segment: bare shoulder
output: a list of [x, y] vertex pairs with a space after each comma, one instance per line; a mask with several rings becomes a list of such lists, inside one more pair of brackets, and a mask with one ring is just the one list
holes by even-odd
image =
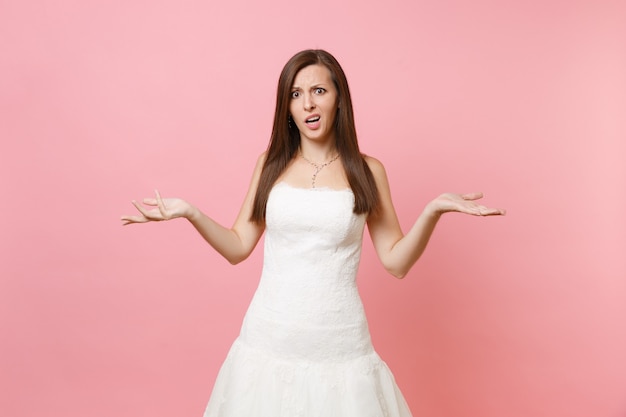
[[267, 151], [265, 151], [261, 153], [257, 159], [257, 165], [263, 166], [267, 158]]
[[385, 168], [381, 161], [371, 156], [367, 155], [363, 155], [364, 159], [368, 165], [374, 177], [378, 182], [383, 179], [386, 179], [386, 175]]
[[262, 171], [265, 164], [266, 158], [267, 160], [267, 151], [262, 152], [257, 159], [255, 167], [255, 173], [257, 176], [260, 175], [261, 171]]
[[263, 151], [263, 153], [259, 155], [257, 159], [252, 173], [252, 177], [249, 191], [255, 192], [260, 180], [261, 176], [267, 157], [267, 153]]

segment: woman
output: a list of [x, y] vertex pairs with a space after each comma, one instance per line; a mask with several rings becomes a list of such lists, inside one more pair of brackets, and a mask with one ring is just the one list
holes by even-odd
[[258, 160], [249, 189], [234, 225], [230, 228], [223, 227], [184, 200], [157, 196], [143, 200], [146, 207], [133, 201], [140, 215], [121, 217], [125, 224], [142, 223], [183, 217], [189, 220], [208, 243], [233, 264], [248, 258], [265, 230], [264, 264], [259, 286], [246, 314], [240, 335], [235, 341], [218, 376], [204, 417], [251, 416], [275, 417], [284, 416], [356, 417], [411, 416], [410, 411], [389, 370], [373, 348], [355, 281], [360, 255], [365, 222], [377, 253], [385, 268], [396, 277], [402, 278], [422, 254], [437, 222], [443, 213], [455, 211], [478, 216], [503, 215], [505, 211], [476, 204], [481, 194], [444, 194], [429, 202], [407, 235], [403, 234], [396, 215], [383, 165], [375, 159], [360, 153], [355, 130], [352, 104], [345, 74], [333, 56], [322, 50], [305, 50], [292, 57], [283, 69], [279, 80], [273, 129], [268, 149]]

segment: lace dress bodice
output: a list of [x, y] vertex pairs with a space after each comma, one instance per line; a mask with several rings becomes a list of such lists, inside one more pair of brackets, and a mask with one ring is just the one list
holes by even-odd
[[[242, 337], [250, 343], [261, 345], [285, 357], [297, 357], [309, 360], [342, 360], [371, 352], [371, 346], [367, 324], [356, 284], [356, 276], [360, 258], [365, 216], [353, 214], [354, 197], [350, 190], [302, 189], [279, 183], [271, 192], [267, 206], [264, 268], [259, 286], [251, 305], [242, 330]], [[268, 334], [267, 327], [274, 330]]]

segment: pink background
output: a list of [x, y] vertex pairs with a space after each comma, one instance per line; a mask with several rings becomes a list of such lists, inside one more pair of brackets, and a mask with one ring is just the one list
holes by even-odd
[[152, 1], [6, 1], [0, 2], [0, 232], [0, 415], [10, 417], [201, 416], [217, 371], [234, 337], [258, 280], [262, 254], [260, 246], [247, 263], [233, 267], [211, 250], [184, 221], [122, 228], [118, 217], [133, 212], [130, 200], [148, 196], [156, 186], [166, 195], [184, 197], [227, 225], [234, 220], [257, 156], [264, 150], [270, 133], [278, 71], [296, 51], [317, 46], [331, 51], [343, 65], [351, 84], [362, 150], [386, 163], [401, 224], [408, 229], [427, 201], [443, 191], [485, 191], [487, 204], [508, 208], [508, 217], [485, 219], [446, 215], [423, 258], [402, 282], [384, 273], [367, 237], [359, 279], [375, 345], [393, 371], [416, 417], [624, 417], [626, 413], [626, 9], [623, 2], [611, 1], [335, 2], [296, 3], [284, 0], [266, 2]]

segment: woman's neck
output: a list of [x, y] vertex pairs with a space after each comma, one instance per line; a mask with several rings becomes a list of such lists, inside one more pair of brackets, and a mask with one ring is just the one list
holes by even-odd
[[333, 140], [333, 143], [314, 143], [302, 142], [300, 145], [299, 154], [306, 160], [311, 161], [315, 163], [322, 164], [337, 157], [338, 153]]

